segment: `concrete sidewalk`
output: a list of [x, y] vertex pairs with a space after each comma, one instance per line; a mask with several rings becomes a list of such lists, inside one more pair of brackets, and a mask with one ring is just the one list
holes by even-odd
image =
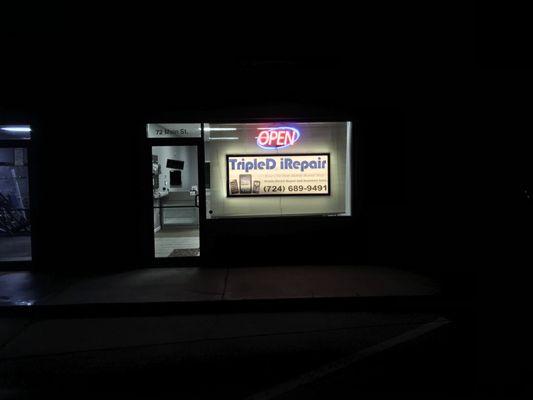
[[182, 303], [257, 300], [305, 299], [375, 297], [428, 296], [441, 294], [437, 283], [423, 276], [393, 268], [374, 266], [278, 266], [273, 267], [223, 268], [216, 269], [202, 268], [146, 268], [91, 277], [72, 277], [20, 271], [0, 273], [0, 306], [113, 304], [142, 303]]
[[[417, 304], [430, 302], [440, 294], [437, 283], [418, 275], [392, 268], [365, 266], [320, 266], [209, 269], [195, 268], [142, 269], [91, 277], [66, 277], [24, 272], [0, 273], [0, 396], [39, 398], [46, 394], [64, 393], [70, 398], [111, 390], [124, 394], [146, 398], [173, 393], [185, 398], [212, 398], [223, 393], [232, 393], [232, 398], [244, 398], [346, 357], [390, 341], [448, 317], [439, 310], [399, 310], [389, 305], [405, 298], [415, 298]], [[366, 299], [387, 299], [385, 310], [360, 310], [366, 307], [350, 306]], [[334, 307], [323, 307], [330, 301]]]

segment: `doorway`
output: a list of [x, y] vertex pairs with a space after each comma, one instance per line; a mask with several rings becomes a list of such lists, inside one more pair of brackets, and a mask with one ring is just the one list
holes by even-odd
[[154, 254], [155, 258], [200, 257], [200, 223], [199, 198], [198, 149], [196, 145], [151, 145], [152, 155], [152, 181], [153, 203]]

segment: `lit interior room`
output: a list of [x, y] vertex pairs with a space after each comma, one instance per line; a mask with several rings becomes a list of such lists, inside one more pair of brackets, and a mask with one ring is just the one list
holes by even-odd
[[198, 172], [197, 168], [198, 162], [196, 146], [152, 146], [152, 172], [154, 235], [155, 256], [159, 258], [166, 257], [186, 257], [199, 255]]

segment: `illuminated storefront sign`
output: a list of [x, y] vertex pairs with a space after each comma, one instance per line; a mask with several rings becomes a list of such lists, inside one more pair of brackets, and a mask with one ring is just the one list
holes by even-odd
[[285, 148], [294, 144], [298, 141], [300, 137], [300, 133], [297, 129], [290, 127], [274, 127], [268, 128], [258, 128], [257, 145], [262, 148], [268, 150]]
[[327, 152], [318, 154], [294, 154], [272, 155], [226, 155], [227, 181], [227, 197], [251, 196], [258, 196], [307, 195], [330, 195], [329, 169], [330, 156]]

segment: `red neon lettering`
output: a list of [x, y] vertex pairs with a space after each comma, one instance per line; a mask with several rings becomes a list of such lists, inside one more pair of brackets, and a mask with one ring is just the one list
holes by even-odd
[[260, 131], [257, 137], [257, 144], [261, 146], [280, 147], [285, 147], [289, 145], [293, 145], [298, 138], [298, 132], [288, 129], [283, 129], [279, 130], [273, 129], [271, 130], [264, 130]]
[[269, 141], [269, 131], [268, 131], [264, 130], [266, 131], [261, 131], [258, 136], [257, 139], [258, 144], [262, 145], [266, 145]]
[[292, 136], [291, 145], [295, 143], [296, 143], [297, 139], [298, 141], [299, 136], [299, 132], [292, 132]]
[[269, 132], [270, 136], [269, 145], [272, 146], [276, 141], [278, 137], [278, 132], [273, 130]]
[[286, 131], [287, 135], [287, 140], [285, 141], [285, 145], [291, 144], [290, 145], [294, 144], [295, 138], [296, 133], [293, 131]]
[[278, 131], [277, 146], [282, 146], [286, 144], [286, 135], [287, 131], [281, 130], [282, 131]]

